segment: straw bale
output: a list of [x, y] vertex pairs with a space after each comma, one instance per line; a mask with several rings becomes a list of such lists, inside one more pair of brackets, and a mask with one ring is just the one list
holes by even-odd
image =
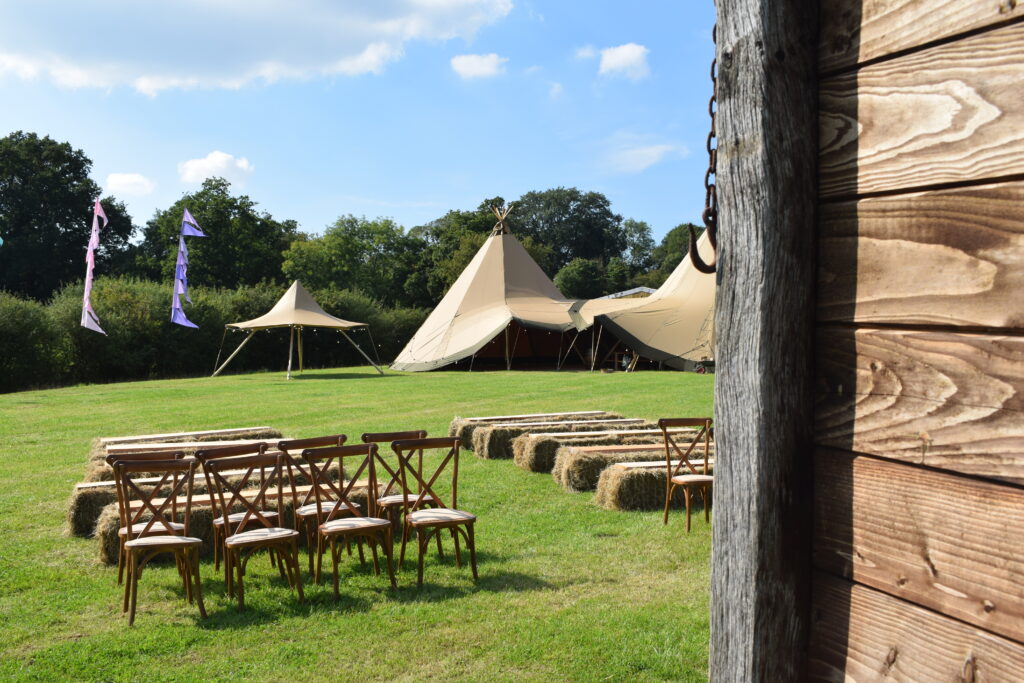
[[[513, 457], [512, 441], [518, 436], [529, 433], [606, 431], [617, 428], [626, 428], [625, 424], [600, 421], [585, 421], [568, 424], [550, 425], [513, 426], [504, 424], [484, 426], [473, 431], [473, 450], [478, 457], [489, 459], [509, 459]], [[654, 423], [641, 421], [627, 425], [630, 428], [643, 429], [655, 427]]]
[[515, 416], [483, 420], [467, 418], [454, 417], [449, 427], [449, 436], [459, 436], [463, 447], [470, 450], [474, 450], [473, 434], [478, 428], [496, 424], [525, 422], [572, 420], [582, 421], [616, 419], [622, 417], [617, 413], [606, 411], [589, 415], [576, 415], [571, 412], [546, 415], [542, 418], [531, 416]]
[[513, 457], [515, 464], [528, 471], [546, 473], [552, 472], [558, 448], [570, 446], [626, 445], [659, 443], [664, 439], [660, 432], [649, 434], [609, 434], [589, 436], [585, 433], [571, 435], [551, 436], [540, 433], [529, 433], [518, 436], [512, 441]]
[[68, 503], [66, 512], [65, 535], [81, 537], [91, 537], [95, 530], [97, 521], [105, 507], [116, 502], [116, 494], [114, 486], [95, 489], [75, 489]]
[[[556, 482], [569, 492], [578, 492], [594, 490], [601, 474], [605, 469], [618, 462], [639, 462], [659, 460], [664, 457], [663, 452], [647, 450], [643, 451], [604, 452], [598, 451], [582, 451], [576, 446], [563, 446], [556, 451], [552, 475]], [[709, 454], [714, 455], [713, 444]]]
[[[603, 509], [625, 511], [648, 510], [662, 510], [665, 504], [666, 474], [664, 468], [632, 468], [608, 467], [601, 473], [594, 498], [594, 503]], [[685, 508], [685, 498], [681, 488], [677, 488], [673, 494], [672, 508]], [[691, 509], [695, 511], [703, 511], [703, 502], [700, 494], [691, 494]]]

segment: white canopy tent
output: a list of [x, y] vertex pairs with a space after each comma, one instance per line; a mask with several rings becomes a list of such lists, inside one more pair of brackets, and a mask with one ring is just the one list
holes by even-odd
[[324, 311], [297, 279], [268, 313], [251, 320], [225, 325], [229, 329], [247, 330], [248, 334], [231, 355], [214, 372], [212, 376], [217, 376], [235, 357], [258, 330], [289, 327], [290, 331], [287, 379], [291, 378], [293, 348], [297, 331], [298, 341], [298, 354], [300, 373], [303, 368], [303, 353], [302, 332], [304, 327], [320, 327], [337, 329], [380, 374], [384, 374], [378, 363], [373, 361], [346, 332], [358, 328], [368, 328], [366, 323], [348, 321], [332, 316]]

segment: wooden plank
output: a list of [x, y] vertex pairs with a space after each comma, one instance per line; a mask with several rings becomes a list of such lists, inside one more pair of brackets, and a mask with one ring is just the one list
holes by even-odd
[[830, 0], [820, 3], [821, 29], [819, 36], [819, 70], [823, 73], [837, 70], [968, 32], [1024, 17], [1024, 4], [1008, 0], [997, 2], [958, 0]]
[[[211, 497], [208, 493], [207, 494], [193, 495], [192, 503], [193, 507], [209, 507], [211, 503]], [[301, 497], [312, 490], [312, 485], [295, 486], [296, 496]], [[368, 482], [358, 480], [353, 486], [350, 493], [368, 488]], [[277, 489], [274, 487], [266, 491], [265, 498], [270, 501], [277, 501]], [[141, 500], [133, 500], [129, 505], [130, 511], [136, 511], [144, 507]], [[259, 489], [252, 490], [246, 490], [244, 494], [248, 500], [253, 501]], [[282, 490], [282, 498], [289, 498], [292, 494], [290, 486], [285, 485]], [[164, 499], [156, 498], [153, 502], [154, 507], [159, 508]], [[179, 505], [184, 505], [184, 496], [179, 498]], [[225, 491], [225, 500], [230, 499], [230, 493]]]
[[824, 326], [818, 336], [819, 387], [823, 393], [817, 405], [816, 440], [820, 445], [886, 457], [981, 476], [1024, 482], [1024, 338], [993, 335], [863, 328], [857, 330]]
[[821, 197], [850, 197], [867, 192], [888, 191], [970, 181], [1024, 173], [1024, 109], [1021, 105], [1021, 93], [1024, 88], [1024, 61], [1020, 57], [1024, 34], [1024, 23], [1020, 23], [867, 67], [856, 72], [824, 80], [820, 85], [819, 178]]
[[253, 445], [262, 443], [275, 444], [282, 439], [248, 439], [246, 440], [202, 441], [186, 441], [139, 443], [132, 443], [108, 445], [106, 449], [108, 454], [119, 454], [137, 452], [175, 451], [191, 451], [232, 446]]
[[820, 241], [818, 303], [818, 320], [866, 323], [923, 324], [1024, 329], [1024, 182], [1005, 183], [822, 204], [820, 211]]
[[522, 422], [502, 423], [488, 424], [487, 427], [504, 428], [517, 428], [547, 426], [585, 424], [592, 424], [596, 423], [605, 424], [632, 424], [645, 422], [646, 420], [642, 418], [617, 418], [619, 419], [597, 420], [577, 420], [542, 422]]
[[824, 574], [816, 574], [814, 584], [814, 610], [808, 674], [811, 680], [848, 682], [888, 680], [919, 681], [1019, 681], [1024, 670], [1024, 645], [998, 636], [911, 604], [881, 592]]
[[729, 0], [718, 3], [717, 195], [720, 207], [717, 254], [715, 418], [717, 443], [722, 462], [716, 473], [712, 550], [710, 679], [717, 681], [788, 681], [804, 679], [810, 616], [811, 460], [813, 397], [813, 345], [817, 188], [815, 127], [818, 123], [816, 86], [817, 2], [813, 0]]
[[485, 416], [461, 418], [468, 421], [492, 421], [516, 419], [525, 419], [554, 416], [573, 415], [581, 416], [590, 415], [602, 415], [607, 413], [607, 411], [594, 410], [596, 411], [577, 411], [550, 413], [541, 413], [514, 415]]
[[[636, 429], [634, 430], [619, 430], [591, 431], [583, 433], [577, 432], [542, 432], [526, 434], [530, 437], [543, 437], [548, 438], [571, 437], [576, 438], [580, 437], [613, 436], [620, 435], [624, 436], [639, 435], [662, 435], [661, 429]], [[687, 428], [669, 430], [669, 434], [696, 434], [699, 430]]]
[[[658, 461], [627, 462], [621, 463], [615, 463], [611, 466], [626, 470], [637, 469], [654, 469], [665, 468], [666, 464], [663, 459]], [[708, 468], [714, 466], [714, 459], [708, 459]], [[703, 460], [698, 461], [690, 461], [695, 465], [702, 465]]]
[[[634, 452], [644, 452], [648, 451], [657, 452], [664, 452], [665, 447], [663, 443], [660, 444], [624, 444], [589, 446], [568, 446], [567, 448], [573, 452], [578, 453], [611, 453]], [[691, 454], [690, 460], [699, 459], [703, 454], [703, 442], [700, 443]], [[709, 453], [714, 453], [714, 446], [712, 443], [709, 448]], [[673, 450], [673, 459], [678, 456]]]
[[1015, 640], [1024, 642], [1024, 555], [1019, 551], [1024, 534], [1024, 489], [837, 451], [821, 450], [815, 457], [815, 533], [814, 558], [816, 566]]
[[271, 430], [269, 426], [258, 426], [254, 427], [246, 427], [210, 430], [190, 431], [156, 434], [110, 437], [100, 437], [99, 442], [103, 445], [153, 440], [178, 440], [189, 437], [202, 436], [229, 435], [249, 432], [257, 430]]

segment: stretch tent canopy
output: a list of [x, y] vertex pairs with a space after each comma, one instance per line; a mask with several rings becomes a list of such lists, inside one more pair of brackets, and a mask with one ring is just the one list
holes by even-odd
[[384, 374], [378, 364], [371, 359], [346, 332], [356, 328], [368, 328], [366, 323], [354, 322], [335, 317], [325, 312], [297, 279], [268, 313], [251, 320], [228, 324], [225, 328], [245, 330], [249, 333], [232, 354], [214, 371], [213, 376], [218, 375], [238, 353], [251, 338], [256, 331], [275, 328], [290, 328], [288, 367], [287, 376], [290, 380], [292, 362], [293, 348], [297, 330], [300, 372], [303, 366], [302, 331], [304, 327], [320, 327], [337, 329], [378, 372]]
[[[684, 367], [690, 362], [713, 358], [715, 277], [697, 271], [685, 255], [681, 262], [661, 287], [648, 297], [637, 299], [599, 299], [587, 301], [579, 312], [586, 324], [606, 329], [640, 356], [663, 362], [675, 367]], [[713, 260], [714, 254], [706, 233], [697, 242], [698, 251], [707, 263]]]
[[494, 209], [499, 220], [491, 234], [437, 306], [397, 357], [391, 368], [404, 371], [423, 371], [435, 369], [472, 356], [514, 321], [524, 327], [560, 332], [580, 327], [582, 322], [576, 310], [582, 302], [566, 299], [518, 241], [507, 229], [503, 221], [508, 212], [501, 213]]

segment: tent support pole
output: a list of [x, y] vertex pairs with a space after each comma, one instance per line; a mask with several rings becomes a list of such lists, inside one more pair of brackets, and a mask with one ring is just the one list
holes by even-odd
[[509, 370], [511, 369], [511, 359], [509, 353], [509, 329], [510, 323], [504, 330], [505, 343], [505, 347], [506, 369]]
[[598, 333], [596, 337], [596, 341], [593, 347], [593, 352], [591, 356], [591, 371], [594, 371], [597, 359], [596, 355], [599, 348], [601, 334], [603, 330], [603, 326], [598, 326]]
[[256, 330], [250, 330], [248, 336], [244, 339], [230, 356], [225, 360], [223, 364], [216, 368], [211, 376], [215, 377], [226, 367], [253, 336]]
[[369, 325], [362, 329], [365, 329], [368, 335], [371, 347], [374, 351], [374, 356], [376, 360], [378, 366], [381, 364], [378, 351], [370, 330]]
[[380, 375], [384, 375], [383, 371], [352, 339], [344, 330], [339, 329], [340, 332], [359, 352], [377, 371]]
[[294, 336], [295, 330], [294, 326], [290, 326], [289, 352], [288, 357], [287, 370], [286, 379], [291, 379], [291, 373], [293, 354]]
[[556, 371], [560, 369], [561, 364], [562, 350], [562, 346], [564, 342], [564, 330], [560, 331], [559, 348], [556, 357]]
[[300, 375], [304, 370], [303, 347], [303, 328], [300, 326], [298, 329], [298, 351], [299, 369]]
[[570, 353], [573, 349], [576, 342], [580, 334], [580, 331], [577, 331], [574, 337], [566, 351], [564, 356], [561, 356], [556, 369], [560, 370], [565, 361], [567, 360]]
[[469, 366], [469, 372], [473, 372], [473, 364], [475, 360], [476, 353], [474, 352], [475, 353], [471, 356], [471, 360]]
[[224, 343], [226, 336], [226, 332], [228, 328], [225, 326], [224, 330], [218, 351], [217, 357], [213, 369], [215, 377], [216, 371], [219, 365]]
[[510, 368], [511, 358], [513, 357], [518, 345], [518, 340], [520, 336], [520, 331], [524, 334], [529, 335], [525, 328], [518, 327], [517, 330], [516, 336], [513, 342], [510, 359], [509, 366], [509, 370]]

